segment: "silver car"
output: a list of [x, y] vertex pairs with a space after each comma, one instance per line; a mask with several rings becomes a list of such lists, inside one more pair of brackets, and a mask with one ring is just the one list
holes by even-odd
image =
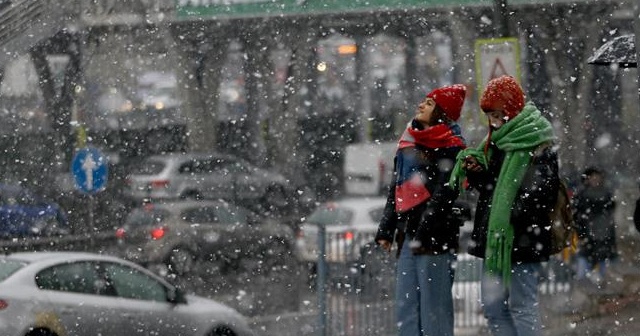
[[70, 252], [30, 252], [0, 256], [0, 334], [10, 336], [46, 335], [50, 336], [75, 335], [162, 335], [243, 336], [254, 335], [245, 318], [234, 310], [215, 301], [192, 295], [186, 295], [140, 266], [117, 258], [88, 253]]
[[386, 197], [350, 197], [334, 201], [330, 201], [320, 204], [302, 223], [297, 234], [297, 246], [301, 260], [313, 264], [318, 260], [319, 251], [318, 238], [318, 226], [324, 227], [326, 232], [325, 247], [325, 260], [330, 263], [346, 263], [356, 261], [359, 257], [360, 251], [365, 245], [373, 240], [378, 228], [378, 223], [384, 211]]
[[238, 201], [260, 202], [281, 208], [287, 204], [289, 196], [294, 195], [294, 191], [288, 188], [289, 183], [284, 176], [255, 166], [239, 158], [229, 155], [217, 153], [173, 153], [169, 154], [152, 156], [146, 159], [127, 177], [128, 195], [135, 200], [154, 199], [176, 199], [181, 198], [204, 199], [224, 199]]

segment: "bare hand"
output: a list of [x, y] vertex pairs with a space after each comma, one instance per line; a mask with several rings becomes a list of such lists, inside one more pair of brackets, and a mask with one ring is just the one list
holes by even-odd
[[388, 252], [390, 252], [392, 245], [392, 244], [390, 241], [383, 239], [379, 240], [377, 242], [381, 247], [384, 250]]
[[463, 168], [467, 171], [475, 172], [479, 172], [483, 170], [483, 167], [481, 166], [476, 158], [472, 156], [468, 156], [464, 158], [464, 163]]

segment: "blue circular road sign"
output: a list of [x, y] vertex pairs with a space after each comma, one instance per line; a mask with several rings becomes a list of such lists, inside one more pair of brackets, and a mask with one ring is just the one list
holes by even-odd
[[86, 147], [77, 151], [72, 162], [72, 174], [74, 178], [76, 186], [82, 192], [90, 194], [94, 194], [105, 189], [108, 176], [108, 159], [98, 150], [91, 147]]

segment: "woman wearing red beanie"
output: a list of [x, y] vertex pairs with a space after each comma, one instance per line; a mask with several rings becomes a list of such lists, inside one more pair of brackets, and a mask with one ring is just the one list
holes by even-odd
[[489, 134], [478, 147], [464, 150], [459, 156], [449, 184], [457, 190], [465, 176], [470, 186], [479, 192], [469, 253], [485, 260], [481, 286], [483, 310], [493, 335], [516, 336], [541, 335], [541, 325], [538, 300], [538, 285], [541, 262], [549, 260], [550, 252], [550, 210], [556, 201], [559, 182], [557, 153], [551, 145], [555, 137], [550, 123], [532, 103], [525, 103], [523, 90], [513, 77], [505, 76], [490, 80], [480, 100], [481, 107], [488, 118], [490, 126]]
[[375, 240], [385, 250], [390, 251], [394, 238], [398, 245], [398, 258], [396, 278], [396, 311], [399, 336], [435, 335], [442, 336], [453, 336], [453, 303], [451, 291], [454, 277], [453, 264], [458, 246], [459, 223], [450, 215], [453, 201], [458, 197], [458, 191], [445, 186], [458, 153], [466, 147], [456, 122], [460, 116], [467, 89], [462, 85], [452, 85], [430, 91], [419, 105], [416, 114], [400, 138], [394, 164], [395, 181], [389, 189], [389, 195]]

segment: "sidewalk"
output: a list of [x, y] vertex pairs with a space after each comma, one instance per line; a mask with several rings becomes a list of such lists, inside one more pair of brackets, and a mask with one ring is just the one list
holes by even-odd
[[606, 277], [600, 286], [587, 280], [573, 282], [570, 292], [541, 297], [541, 308], [546, 336], [597, 335], [631, 336], [640, 334], [640, 242], [633, 239], [619, 241], [620, 257], [610, 268]]
[[[543, 320], [544, 336], [589, 336], [608, 335], [625, 336], [640, 335], [640, 239], [619, 240], [620, 257], [617, 262], [611, 266], [602, 286], [598, 286], [588, 280], [572, 282], [569, 292], [540, 296], [540, 308]], [[309, 297], [299, 312], [289, 313], [273, 316], [264, 316], [251, 319], [251, 324], [257, 336], [317, 336], [318, 316], [313, 297]], [[487, 328], [474, 328], [470, 333], [460, 330], [456, 330], [456, 336], [473, 335], [488, 336]]]

